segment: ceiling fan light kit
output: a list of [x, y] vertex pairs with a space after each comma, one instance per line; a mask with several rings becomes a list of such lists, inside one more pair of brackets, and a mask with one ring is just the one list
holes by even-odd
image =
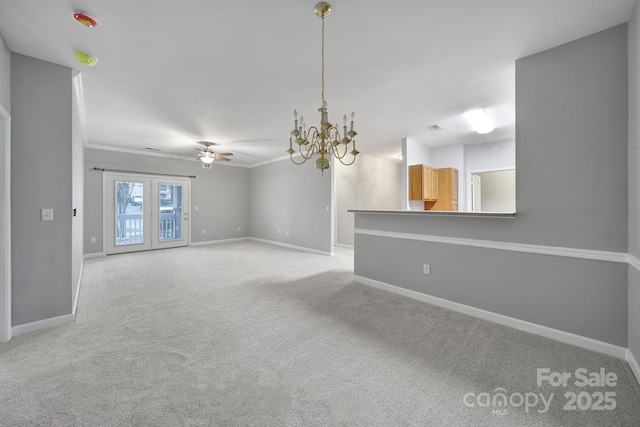
[[200, 159], [203, 163], [208, 164], [212, 163], [215, 159], [216, 158], [207, 154], [200, 157]]
[[[329, 123], [327, 105], [324, 94], [325, 85], [324, 44], [324, 19], [332, 13], [331, 5], [325, 1], [316, 4], [314, 11], [316, 15], [322, 19], [322, 75], [321, 81], [322, 91], [322, 105], [318, 110], [320, 114], [320, 128], [313, 126], [308, 129], [302, 115], [298, 120], [298, 112], [294, 109], [294, 127], [290, 135], [288, 152], [293, 163], [299, 165], [317, 155], [315, 166], [323, 172], [330, 167], [329, 157], [333, 157], [345, 165], [350, 165], [354, 163], [359, 152], [356, 148], [356, 142], [355, 138], [357, 134], [354, 130], [355, 115], [352, 111], [348, 124], [347, 115], [343, 115], [343, 127], [341, 136], [339, 126]], [[293, 155], [297, 152], [293, 148], [293, 141], [298, 145], [298, 151], [302, 161], [296, 161]], [[344, 160], [347, 154], [352, 154], [348, 161]], [[351, 151], [348, 145], [352, 144]]]
[[211, 146], [215, 144], [208, 142], [200, 142], [205, 146], [201, 150], [200, 148], [196, 148], [197, 151], [199, 151], [198, 158], [200, 160], [205, 164], [209, 164], [217, 160], [230, 161], [230, 159], [226, 156], [233, 156], [233, 153], [217, 153], [212, 150]]

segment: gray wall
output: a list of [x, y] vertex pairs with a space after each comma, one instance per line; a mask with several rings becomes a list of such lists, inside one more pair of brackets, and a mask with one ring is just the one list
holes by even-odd
[[[520, 60], [516, 64], [516, 111], [517, 215], [515, 219], [460, 218], [413, 215], [356, 215], [356, 227], [403, 232], [620, 252], [627, 253], [627, 25], [622, 25]], [[627, 265], [463, 247], [422, 242], [418, 243], [363, 235], [356, 235], [355, 274], [429, 294], [621, 346], [627, 346]], [[431, 263], [432, 276], [417, 274], [423, 263]], [[438, 278], [441, 270], [447, 278], [448, 288]]]
[[250, 221], [252, 237], [303, 247], [327, 253], [333, 252], [332, 242], [331, 214], [331, 171], [325, 171], [324, 177], [316, 167], [313, 160], [302, 165], [296, 166], [288, 159], [252, 168], [250, 189], [251, 211]]
[[[103, 187], [102, 172], [92, 170], [93, 167], [127, 170], [149, 173], [185, 175], [196, 175], [191, 181], [191, 212], [190, 217], [192, 233], [191, 238], [192, 243], [245, 237], [249, 236], [249, 186], [250, 172], [248, 168], [235, 167], [214, 163], [213, 168], [209, 170], [201, 168], [201, 162], [154, 156], [93, 149], [87, 148], [85, 152], [85, 205], [84, 241], [85, 253], [103, 253]], [[96, 242], [91, 244], [91, 237], [96, 237]], [[207, 232], [201, 233], [204, 228]]]
[[398, 210], [402, 209], [402, 201], [398, 191], [401, 185], [401, 163], [360, 153], [357, 160], [353, 165], [345, 166], [338, 163], [335, 167], [336, 181], [337, 244], [354, 245], [354, 219], [353, 214], [347, 211], [351, 209]]
[[354, 218], [353, 213], [348, 212], [349, 209], [359, 209], [358, 185], [359, 181], [359, 164], [356, 165], [360, 159], [361, 154], [355, 164], [350, 166], [345, 166], [337, 164], [335, 168], [336, 186], [335, 190], [336, 194], [336, 244], [354, 246]]
[[358, 172], [359, 178], [358, 193], [359, 209], [401, 210], [401, 199], [399, 195], [398, 189], [401, 184], [401, 163], [388, 160], [381, 158], [368, 155], [362, 155], [358, 160]]
[[[629, 253], [640, 259], [640, 229], [639, 225], [640, 211], [640, 178], [638, 171], [640, 164], [640, 113], [639, 105], [640, 95], [639, 77], [640, 73], [640, 5], [636, 5], [632, 18], [629, 23], [629, 149], [629, 165], [628, 169], [629, 185]], [[628, 304], [629, 310], [628, 333], [628, 346], [637, 361], [640, 361], [640, 272], [633, 267], [629, 267], [629, 285]]]
[[517, 121], [516, 148], [518, 212], [523, 214], [522, 224], [518, 224], [527, 234], [521, 237], [532, 243], [627, 252], [627, 120], [628, 112], [627, 41], [626, 24], [519, 61], [516, 65]]
[[10, 98], [11, 93], [10, 86], [11, 86], [10, 79], [11, 61], [10, 59], [11, 55], [4, 39], [0, 36], [0, 105], [2, 105], [6, 111], [11, 112]]
[[[12, 143], [12, 283], [12, 326], [20, 325], [72, 313], [72, 279], [71, 275], [72, 223], [72, 69], [16, 54], [11, 55]], [[40, 216], [40, 208], [54, 208], [54, 221], [42, 222]]]

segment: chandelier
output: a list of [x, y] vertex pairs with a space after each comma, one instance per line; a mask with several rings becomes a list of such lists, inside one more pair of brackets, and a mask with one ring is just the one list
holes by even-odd
[[[318, 156], [315, 163], [317, 168], [323, 172], [330, 167], [330, 161], [328, 157], [332, 156], [344, 165], [350, 165], [355, 162], [357, 154], [355, 138], [357, 134], [354, 130], [355, 113], [351, 113], [349, 128], [346, 114], [343, 118], [342, 136], [337, 123], [335, 126], [329, 122], [327, 106], [325, 99], [325, 76], [324, 53], [325, 49], [324, 36], [324, 19], [331, 14], [331, 4], [324, 2], [320, 2], [315, 6], [314, 13], [322, 19], [322, 71], [321, 76], [322, 98], [322, 105], [318, 110], [320, 114], [320, 128], [313, 126], [308, 129], [302, 115], [298, 120], [298, 113], [294, 109], [294, 128], [291, 132], [288, 152], [293, 163], [297, 165], [303, 164], [314, 156]], [[294, 141], [298, 146], [298, 151], [302, 159], [301, 161], [296, 161], [293, 154], [297, 152], [293, 148]], [[345, 161], [346, 154], [352, 155]], [[352, 150], [348, 148], [352, 143]]]

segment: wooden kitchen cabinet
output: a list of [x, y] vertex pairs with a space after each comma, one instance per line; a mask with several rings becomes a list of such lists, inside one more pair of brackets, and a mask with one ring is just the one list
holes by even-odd
[[450, 167], [446, 168], [437, 169], [438, 179], [438, 199], [434, 202], [425, 202], [425, 210], [458, 211], [458, 170], [454, 168]]
[[434, 201], [438, 199], [439, 185], [438, 187], [439, 174], [436, 169], [426, 165], [419, 164], [409, 166], [409, 200], [426, 201]]

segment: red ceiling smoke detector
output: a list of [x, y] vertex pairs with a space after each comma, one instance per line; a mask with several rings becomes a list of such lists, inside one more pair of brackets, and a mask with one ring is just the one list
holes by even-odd
[[80, 11], [76, 11], [74, 14], [74, 18], [83, 25], [91, 28], [97, 26], [97, 21], [92, 17], [86, 13]]

